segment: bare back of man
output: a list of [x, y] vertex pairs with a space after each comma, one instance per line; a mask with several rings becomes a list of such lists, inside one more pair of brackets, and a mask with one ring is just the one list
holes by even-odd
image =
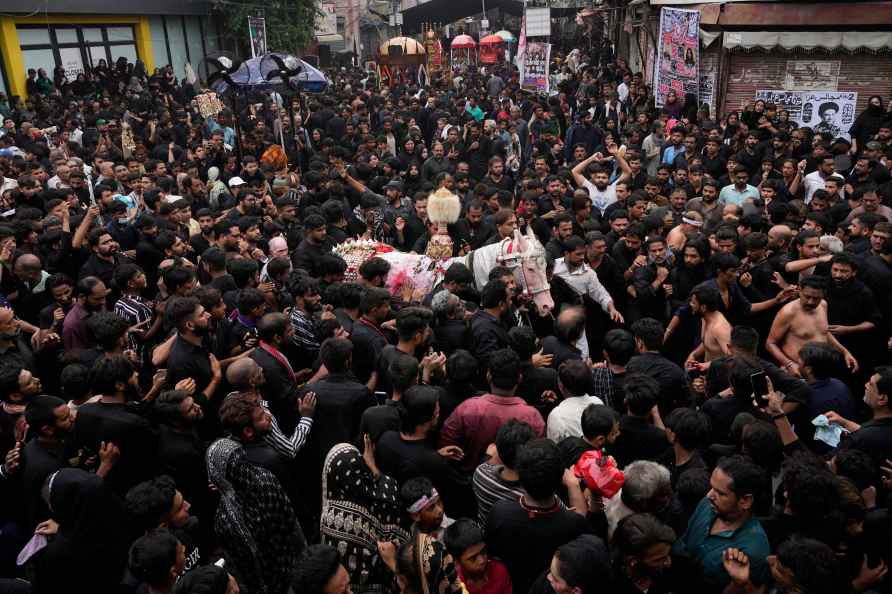
[[730, 324], [721, 312], [716, 311], [707, 313], [703, 318], [701, 328], [701, 337], [704, 348], [704, 360], [708, 362], [713, 360], [730, 354], [731, 334], [732, 328]]
[[680, 252], [683, 248], [685, 243], [688, 239], [683, 230], [683, 225], [677, 225], [671, 230], [667, 236], [667, 244], [676, 252]]

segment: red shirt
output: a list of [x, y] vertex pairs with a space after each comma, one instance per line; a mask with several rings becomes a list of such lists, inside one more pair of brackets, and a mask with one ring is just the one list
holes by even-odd
[[506, 567], [501, 561], [493, 559], [489, 559], [486, 569], [486, 579], [483, 585], [479, 586], [470, 584], [464, 577], [460, 564], [456, 563], [457, 574], [464, 585], [469, 594], [512, 594], [512, 584], [510, 576]]
[[545, 432], [545, 423], [539, 412], [520, 397], [487, 394], [471, 398], [461, 403], [447, 419], [441, 430], [440, 446], [455, 445], [461, 447], [464, 453], [462, 468], [469, 472], [473, 471], [481, 462], [489, 444], [494, 443], [499, 428], [509, 420], [514, 419], [528, 423], [532, 428], [538, 437], [543, 437]]

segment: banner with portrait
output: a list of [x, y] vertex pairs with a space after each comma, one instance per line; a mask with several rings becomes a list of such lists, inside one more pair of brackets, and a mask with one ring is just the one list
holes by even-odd
[[549, 72], [551, 45], [550, 43], [537, 42], [527, 42], [521, 72], [521, 88], [526, 91], [537, 93], [548, 93], [549, 89]]
[[767, 103], [774, 103], [778, 110], [786, 110], [790, 114], [790, 119], [800, 126], [809, 127], [817, 133], [828, 132], [833, 139], [841, 137], [850, 140], [849, 130], [855, 120], [858, 93], [845, 91], [802, 91], [758, 90], [754, 100], [763, 100]]
[[665, 99], [670, 90], [675, 90], [680, 102], [686, 93], [690, 93], [697, 97], [699, 89], [699, 33], [700, 11], [669, 8], [661, 8], [660, 33], [658, 41], [657, 64], [654, 75], [654, 90], [656, 107], [662, 107], [665, 103]]
[[248, 17], [249, 38], [252, 52], [252, 57], [257, 58], [267, 53], [267, 39], [265, 23], [265, 18], [261, 17]]

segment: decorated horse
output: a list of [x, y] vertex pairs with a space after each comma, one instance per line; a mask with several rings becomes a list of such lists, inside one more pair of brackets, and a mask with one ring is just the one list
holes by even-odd
[[473, 275], [477, 289], [481, 290], [487, 282], [490, 271], [497, 266], [503, 266], [511, 270], [521, 291], [533, 301], [540, 316], [547, 316], [553, 311], [554, 305], [546, 272], [545, 250], [528, 225], [526, 234], [516, 231], [513, 236], [496, 243], [484, 246], [460, 257], [438, 257], [401, 252], [388, 245], [370, 240], [347, 241], [339, 245], [333, 250], [348, 263], [344, 281], [353, 282], [358, 278], [359, 267], [369, 258], [380, 257], [391, 265], [385, 285], [392, 295], [401, 297], [407, 301], [418, 302], [442, 280], [446, 270], [455, 263], [465, 264]]

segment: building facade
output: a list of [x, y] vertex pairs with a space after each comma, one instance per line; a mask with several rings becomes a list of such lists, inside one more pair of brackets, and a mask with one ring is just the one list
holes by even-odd
[[156, 67], [171, 65], [177, 78], [184, 78], [188, 62], [200, 77], [207, 73], [203, 57], [221, 48], [221, 33], [211, 14], [211, 3], [207, 1], [135, 0], [117, 4], [104, 0], [73, 0], [67, 3], [50, 3], [46, 10], [41, 9], [35, 12], [33, 3], [21, 0], [4, 0], [0, 23], [0, 90], [10, 95], [26, 96], [25, 83], [28, 69], [44, 68], [51, 77], [55, 67], [62, 65], [70, 81], [76, 78], [77, 74], [96, 67], [103, 60], [110, 65], [122, 56], [131, 62], [141, 60], [150, 74]]
[[620, 55], [628, 57], [633, 70], [644, 72], [648, 84], [652, 84], [661, 8], [668, 7], [700, 11], [700, 59], [701, 95], [704, 90], [704, 80], [709, 92], [711, 112], [720, 116], [741, 109], [745, 103], [752, 102], [758, 91], [781, 91], [794, 92], [807, 90], [857, 93], [856, 114], [863, 109], [871, 95], [891, 96], [892, 87], [892, 1], [797, 2], [781, 0], [739, 0], [705, 1], [683, 0], [639, 0], [626, 5], [624, 19], [625, 30], [618, 47]]

